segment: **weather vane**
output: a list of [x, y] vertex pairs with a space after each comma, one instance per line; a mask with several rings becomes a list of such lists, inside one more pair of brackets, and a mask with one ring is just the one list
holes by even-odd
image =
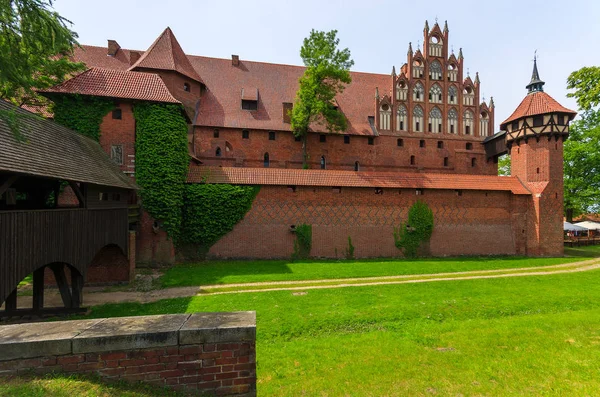
[[435, 21], [437, 25], [438, 19], [437, 15], [436, 14]]
[[468, 69], [467, 67], [467, 76], [470, 77], [469, 67]]
[[454, 49], [452, 44], [451, 47], [451, 53], [454, 54]]

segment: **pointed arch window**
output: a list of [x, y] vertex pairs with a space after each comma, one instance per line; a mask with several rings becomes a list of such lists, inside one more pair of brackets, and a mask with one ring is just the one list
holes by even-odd
[[448, 81], [451, 81], [456, 82], [458, 79], [458, 69], [456, 65], [451, 63], [448, 66]]
[[422, 132], [423, 130], [423, 111], [421, 107], [417, 105], [414, 109], [413, 112], [413, 131], [416, 132]]
[[406, 131], [407, 123], [407, 110], [405, 106], [404, 105], [400, 105], [397, 109], [396, 126], [396, 130], [399, 131]]
[[449, 110], [448, 115], [448, 132], [451, 134], [455, 134], [457, 133], [458, 123], [458, 112], [453, 108]]
[[463, 120], [463, 134], [466, 135], [472, 135], [473, 125], [473, 114], [470, 110], [466, 110], [464, 113]]
[[442, 39], [435, 35], [432, 35], [429, 40], [429, 55], [431, 56], [440, 57], [442, 56], [443, 44]]
[[269, 153], [265, 153], [264, 156], [264, 166], [265, 168], [269, 168], [270, 166], [270, 160]]
[[451, 104], [457, 104], [458, 102], [458, 91], [456, 87], [454, 86], [450, 86], [448, 90], [448, 103]]
[[407, 100], [408, 94], [408, 87], [405, 81], [399, 81], [396, 88], [396, 99], [399, 100], [403, 101]]
[[435, 107], [430, 111], [429, 115], [428, 126], [428, 132], [439, 133], [443, 132], [442, 131], [442, 114], [439, 108]]
[[380, 119], [379, 128], [383, 130], [390, 130], [391, 112], [391, 107], [386, 103], [385, 103], [381, 105], [380, 110]]
[[436, 60], [435, 60], [430, 64], [429, 71], [429, 78], [432, 80], [442, 80], [442, 68], [440, 63]]
[[358, 161], [356, 161], [354, 165], [354, 171], [359, 171], [359, 168], [360, 166]]
[[481, 113], [480, 126], [480, 136], [485, 137], [489, 136], [489, 117], [486, 111]]
[[463, 104], [467, 106], [472, 106], [474, 103], [474, 92], [472, 87], [468, 86], [467, 85], [464, 89], [463, 96]]
[[429, 101], [433, 103], [443, 103], [443, 97], [442, 90], [438, 84], [434, 84], [430, 89], [429, 94]]
[[423, 101], [424, 97], [424, 89], [423, 85], [419, 82], [417, 82], [414, 87], [413, 90], [413, 100], [416, 101]]
[[326, 169], [326, 160], [324, 156], [321, 156], [320, 163], [320, 168], [322, 169]]
[[414, 78], [423, 78], [424, 68], [423, 63], [421, 60], [417, 59], [413, 61], [412, 76]]
[[215, 156], [217, 157], [221, 157], [222, 155], [222, 151], [220, 147], [217, 147], [215, 152]]

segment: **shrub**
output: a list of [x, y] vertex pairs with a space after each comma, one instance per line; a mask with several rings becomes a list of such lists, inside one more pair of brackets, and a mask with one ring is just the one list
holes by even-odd
[[396, 247], [401, 250], [405, 256], [410, 258], [417, 257], [420, 249], [427, 246], [432, 233], [434, 220], [432, 210], [423, 202], [417, 201], [409, 210], [407, 223], [402, 223], [398, 228], [394, 228], [394, 238]]
[[309, 257], [312, 246], [312, 225], [305, 224], [301, 224], [296, 226], [295, 230], [296, 236], [294, 243], [294, 251], [292, 255], [293, 259], [305, 259]]

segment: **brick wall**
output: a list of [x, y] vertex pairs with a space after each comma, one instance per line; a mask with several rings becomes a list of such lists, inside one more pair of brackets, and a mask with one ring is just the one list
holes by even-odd
[[111, 111], [104, 117], [100, 127], [101, 130], [99, 142], [102, 147], [109, 156], [111, 155], [111, 145], [121, 145], [123, 149], [123, 164], [120, 166], [121, 170], [129, 174], [135, 172], [135, 119], [133, 113], [133, 107], [131, 103], [123, 101], [117, 103], [116, 108], [121, 109], [121, 119], [113, 119], [113, 114]]
[[424, 190], [422, 195], [416, 195], [416, 189], [383, 189], [381, 194], [376, 194], [375, 189], [365, 188], [342, 188], [340, 192], [330, 188], [297, 187], [295, 193], [286, 187], [263, 186], [247, 215], [233, 230], [214, 245], [209, 252], [209, 258], [282, 258], [292, 256], [295, 235], [290, 231], [290, 226], [302, 223], [312, 224], [313, 230], [312, 257], [343, 257], [348, 244], [348, 235], [352, 238], [356, 257], [392, 257], [402, 255], [394, 244], [393, 229], [407, 219], [409, 207], [417, 200], [424, 200], [434, 212], [434, 230], [431, 240], [431, 253], [436, 256], [455, 255], [497, 255], [527, 254], [523, 236], [527, 228], [527, 196], [520, 197], [508, 192], [487, 191]]
[[255, 312], [238, 312], [234, 313], [199, 313], [195, 314], [131, 317], [0, 326], [0, 376], [57, 372], [84, 374], [95, 374], [107, 381], [123, 380], [167, 387], [183, 391], [204, 393], [208, 395], [256, 395]]
[[[359, 169], [365, 171], [389, 171], [416, 172], [421, 171], [447, 173], [497, 175], [497, 164], [486, 160], [484, 149], [481, 143], [471, 137], [424, 133], [417, 135], [405, 133], [397, 136], [384, 135], [373, 138], [373, 145], [369, 145], [368, 137], [362, 136], [350, 136], [350, 142], [345, 144], [343, 135], [327, 135], [326, 142], [320, 142], [320, 134], [309, 134], [307, 145], [310, 161], [310, 168], [319, 168], [321, 156], [325, 156], [327, 169], [354, 170], [355, 162], [359, 161]], [[207, 127], [195, 127], [195, 152], [205, 165], [239, 166], [250, 167], [264, 167], [264, 153], [269, 153], [270, 166], [276, 168], [302, 168], [302, 157], [301, 142], [296, 142], [291, 131], [275, 131], [275, 140], [269, 140], [269, 131], [261, 130], [249, 130], [249, 139], [242, 139], [242, 129], [218, 128], [218, 138], [214, 138], [215, 128]], [[217, 147], [221, 149], [221, 157], [216, 156]], [[425, 140], [425, 147], [420, 147], [420, 140]], [[448, 157], [448, 165], [444, 166], [444, 157]], [[472, 143], [472, 149], [467, 150], [467, 143]], [[414, 156], [415, 164], [411, 166], [411, 156]], [[402, 146], [398, 146], [398, 139], [403, 139]], [[438, 148], [438, 142], [442, 142], [442, 148]], [[471, 165], [474, 157], [475, 165]]]

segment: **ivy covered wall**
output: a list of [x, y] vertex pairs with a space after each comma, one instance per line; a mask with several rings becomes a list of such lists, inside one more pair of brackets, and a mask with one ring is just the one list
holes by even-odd
[[66, 127], [76, 131], [99, 142], [100, 132], [100, 126], [105, 115], [109, 113], [114, 107], [114, 100], [102, 97], [95, 97], [75, 95], [64, 95], [51, 98], [53, 101], [52, 110], [54, 114], [54, 121]]

